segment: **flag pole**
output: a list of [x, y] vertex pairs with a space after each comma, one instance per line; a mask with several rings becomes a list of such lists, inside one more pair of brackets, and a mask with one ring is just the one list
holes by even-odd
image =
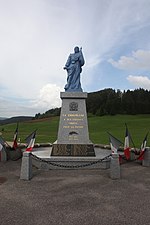
[[[136, 148], [132, 138], [130, 133], [129, 132], [129, 137], [133, 145], [134, 150], [136, 151]], [[128, 129], [127, 123], [126, 122], [125, 124], [127, 131]]]

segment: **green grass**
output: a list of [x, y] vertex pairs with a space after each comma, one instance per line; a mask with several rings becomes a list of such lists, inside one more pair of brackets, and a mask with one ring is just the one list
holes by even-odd
[[[54, 142], [57, 138], [57, 133], [59, 121], [59, 118], [57, 117], [53, 117], [53, 118], [42, 120], [35, 120], [27, 122], [23, 122], [19, 123], [19, 133], [18, 138], [20, 138], [22, 143], [24, 143], [27, 136], [36, 129], [37, 129], [36, 142], [41, 143], [50, 142]], [[2, 136], [5, 140], [10, 141], [12, 141], [13, 140], [14, 132], [16, 128], [16, 124], [10, 124], [6, 125], [0, 126], [0, 132], [2, 132]], [[4, 130], [3, 132], [1, 131]]]
[[[124, 143], [125, 127], [125, 123], [127, 123], [129, 130], [131, 134], [136, 147], [139, 148], [146, 134], [150, 128], [150, 115], [118, 115], [116, 116], [91, 117], [88, 118], [90, 138], [93, 143], [109, 144], [107, 131], [119, 139]], [[59, 117], [53, 117], [48, 119], [28, 122], [23, 122], [19, 124], [19, 136], [23, 144], [25, 137], [29, 135], [32, 131], [37, 130], [36, 142], [40, 143], [49, 142], [53, 143], [57, 138], [57, 133], [59, 121]], [[2, 137], [8, 141], [12, 141], [16, 125], [17, 124], [9, 124], [7, 125], [0, 126], [0, 132], [2, 132]], [[148, 145], [150, 145], [149, 137], [148, 139]]]
[[[149, 131], [150, 127], [150, 115], [119, 115], [115, 116], [111, 116], [97, 117], [92, 117], [87, 120], [89, 121], [90, 139], [95, 143], [109, 144], [108, 134], [106, 133], [109, 132], [123, 142], [124, 142], [125, 130], [125, 123], [127, 123], [128, 128], [133, 140], [136, 147], [140, 147], [143, 140], [147, 132]], [[150, 144], [150, 142], [148, 139], [148, 144]]]

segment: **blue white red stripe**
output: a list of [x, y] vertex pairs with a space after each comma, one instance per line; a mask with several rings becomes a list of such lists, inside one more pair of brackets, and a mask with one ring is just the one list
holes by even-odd
[[128, 131], [127, 125], [125, 123], [126, 127], [125, 135], [124, 148], [124, 154], [126, 158], [126, 159], [130, 159], [130, 135]]
[[26, 140], [27, 140], [28, 145], [26, 149], [27, 152], [28, 150], [30, 153], [33, 149], [35, 142], [36, 131], [33, 132], [33, 133], [28, 136]]
[[18, 142], [17, 144], [18, 134], [18, 123], [14, 134], [13, 145], [14, 150], [15, 149], [18, 148]]

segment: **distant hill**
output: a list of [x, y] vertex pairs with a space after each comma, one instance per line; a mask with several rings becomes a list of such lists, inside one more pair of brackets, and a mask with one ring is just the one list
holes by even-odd
[[7, 119], [8, 118], [2, 117], [0, 117], [0, 121], [3, 120]]
[[18, 117], [13, 117], [5, 119], [0, 119], [0, 125], [3, 125], [8, 124], [21, 122], [28, 121], [33, 119], [33, 117], [29, 116], [16, 116]]

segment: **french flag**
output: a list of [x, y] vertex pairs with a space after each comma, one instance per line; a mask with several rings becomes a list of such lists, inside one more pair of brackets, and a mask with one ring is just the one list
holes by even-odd
[[19, 148], [18, 147], [18, 142], [17, 144], [18, 134], [18, 123], [16, 129], [17, 130], [15, 130], [13, 142], [13, 147], [12, 145], [13, 149]]
[[27, 146], [26, 151], [31, 152], [33, 149], [35, 143], [36, 129], [34, 132], [29, 135], [26, 139], [26, 141], [28, 145]]
[[109, 139], [110, 145], [112, 152], [112, 153], [116, 153], [116, 155], [119, 148], [122, 144], [122, 142], [113, 136], [109, 133], [108, 132], [109, 136]]
[[140, 151], [140, 156], [139, 154], [138, 160], [143, 160], [144, 158], [144, 154], [146, 147], [147, 143], [147, 139], [148, 135], [149, 132], [148, 132], [145, 137], [142, 143]]
[[129, 147], [130, 141], [130, 135], [128, 131], [127, 125], [125, 123], [126, 127], [125, 135], [124, 148], [124, 154], [127, 160], [130, 159], [130, 145]]

